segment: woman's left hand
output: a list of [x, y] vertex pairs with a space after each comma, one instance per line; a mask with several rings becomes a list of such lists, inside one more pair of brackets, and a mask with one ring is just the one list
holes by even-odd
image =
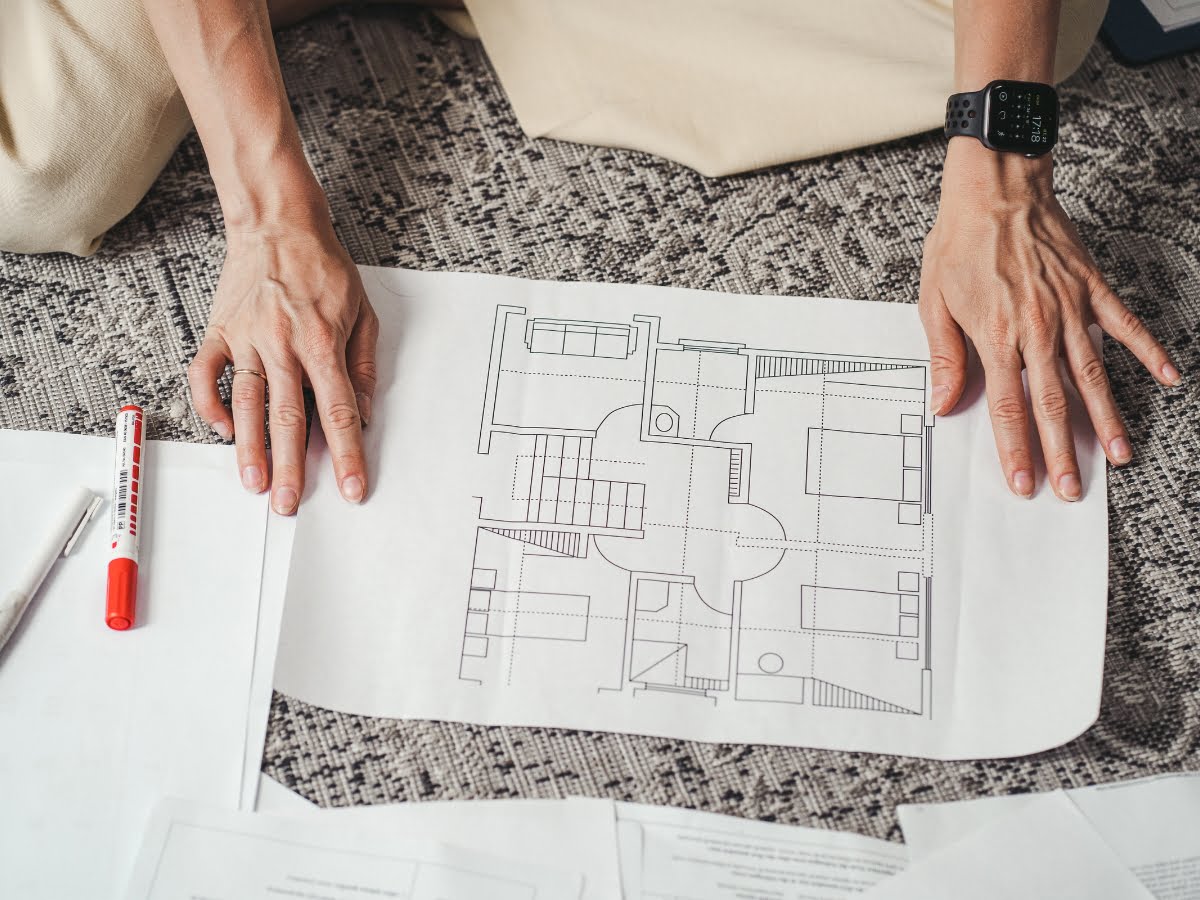
[[[1086, 333], [1093, 321], [1132, 351], [1162, 385], [1177, 385], [1181, 378], [1162, 345], [1110, 289], [1053, 193], [1050, 156], [1034, 159], [993, 151], [964, 138], [949, 142], [938, 217], [925, 242], [919, 306], [930, 349], [932, 369], [932, 405], [935, 415], [951, 411], [964, 389], [966, 365], [964, 334], [972, 340], [984, 367], [987, 397], [1001, 465], [1012, 492], [1031, 497], [1035, 486], [1028, 417], [1029, 405], [1038, 429], [1049, 482], [1060, 499], [1078, 501], [1082, 491], [1060, 361], [1077, 388], [1109, 460], [1118, 465], [1130, 462], [1132, 449], [1123, 420], [1112, 395], [1103, 362]], [[1029, 402], [1022, 381], [1022, 367], [1028, 372]]]

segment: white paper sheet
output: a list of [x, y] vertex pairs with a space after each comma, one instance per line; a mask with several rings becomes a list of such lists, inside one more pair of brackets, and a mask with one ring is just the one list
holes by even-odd
[[296, 518], [272, 515], [268, 518], [263, 556], [259, 609], [251, 685], [251, 704], [248, 712], [239, 809], [252, 810], [256, 808], [256, 798], [260, 782], [260, 773], [272, 698], [272, 685], [286, 590], [287, 574], [295, 528]]
[[291, 790], [273, 778], [265, 774], [260, 774], [254, 811], [280, 816], [297, 815], [305, 815], [319, 812], [323, 809], [299, 794]]
[[998, 469], [989, 419], [976, 377], [959, 413], [934, 421], [927, 411], [927, 347], [914, 307], [894, 304], [737, 296], [641, 286], [548, 283], [484, 276], [363, 269], [364, 283], [382, 322], [379, 389], [366, 443], [374, 483], [367, 504], [355, 508], [338, 498], [321, 435], [310, 442], [308, 495], [296, 533], [275, 687], [318, 706], [370, 715], [625, 731], [701, 740], [793, 744], [950, 758], [1020, 755], [1063, 743], [1093, 723], [1099, 707], [1106, 605], [1106, 513], [1103, 457], [1081, 414], [1075, 420], [1085, 496], [1078, 504], [1059, 503], [1044, 486], [1031, 502], [1011, 496]]
[[[1177, 774], [1068, 790], [1064, 793], [1117, 856], [1158, 900], [1200, 900], [1200, 774]], [[1057, 803], [1052, 792], [987, 798], [954, 803], [899, 806], [898, 814], [913, 860], [920, 859], [980, 829], [996, 817], [1027, 809], [1034, 814], [1047, 803]]]
[[317, 821], [412, 835], [535, 865], [548, 865], [583, 874], [583, 900], [610, 900], [621, 896], [620, 872], [616, 844], [615, 810], [611, 800], [575, 797], [559, 800], [514, 799], [510, 800], [448, 801], [373, 805], [328, 809], [318, 807], [264, 775], [259, 789], [259, 811], [280, 815], [298, 816]]
[[864, 900], [1025, 900], [1029, 898], [1054, 898], [1058, 900], [1153, 900], [1151, 896], [1063, 793], [1057, 791], [1035, 806], [1024, 806], [992, 818], [967, 836], [912, 863], [904, 872], [863, 894]]
[[[237, 485], [232, 448], [151, 442], [146, 445], [138, 621], [130, 632], [113, 632], [103, 623], [108, 552], [108, 500], [70, 554], [57, 563], [0, 659], [0, 896], [25, 899], [112, 898], [128, 873], [147, 816], [161, 794], [172, 793], [235, 806], [238, 801], [267, 505], [263, 498], [250, 496]], [[0, 576], [26, 549], [26, 522], [35, 536], [38, 517], [54, 514], [56, 488], [81, 483], [105, 498], [111, 497], [113, 442], [99, 437], [0, 431], [0, 482], [6, 509], [21, 514], [0, 516]]]
[[125, 900], [171, 900], [188, 897], [270, 900], [279, 896], [333, 900], [367, 897], [388, 897], [413, 900], [577, 900], [582, 882], [578, 875], [542, 866], [529, 865], [432, 841], [381, 821], [361, 825], [345, 817], [335, 824], [318, 818], [295, 818], [232, 812], [178, 802], [164, 804], [154, 815]]
[[617, 803], [618, 825], [623, 831], [621, 870], [627, 875], [625, 900], [832, 900], [855, 895], [903, 870], [908, 856], [902, 845], [848, 833], [775, 824], [676, 808]]
[[620, 863], [622, 894], [623, 900], [640, 900], [642, 896], [642, 863], [643, 847], [641, 826], [633, 819], [617, 819], [617, 850]]

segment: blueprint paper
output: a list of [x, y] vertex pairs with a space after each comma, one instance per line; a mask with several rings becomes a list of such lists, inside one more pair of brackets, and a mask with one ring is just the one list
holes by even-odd
[[0, 432], [0, 482], [8, 509], [22, 509], [22, 516], [0, 515], [0, 580], [43, 529], [36, 518], [56, 515], [55, 486], [84, 485], [106, 500], [67, 558], [58, 560], [0, 659], [0, 898], [111, 900], [125, 881], [147, 818], [160, 795], [168, 793], [237, 806], [250, 691], [266, 504], [237, 485], [233, 448], [148, 441], [145, 448], [140, 584], [136, 627], [126, 632], [111, 631], [104, 623], [106, 572], [110, 553], [107, 524], [112, 486], [113, 440], [105, 438], [30, 432]]
[[264, 775], [260, 789], [258, 811], [336, 825], [376, 829], [455, 845], [509, 859], [581, 873], [583, 878], [583, 900], [609, 900], [622, 894], [613, 801], [578, 797], [556, 800], [520, 799], [397, 803], [326, 809], [318, 807]]
[[861, 894], [863, 900], [1025, 900], [1029, 898], [1054, 898], [1058, 900], [1153, 900], [1152, 896], [1095, 831], [1071, 801], [1057, 791], [1035, 806], [1025, 806], [998, 815], [962, 839], [913, 862], [904, 872]]
[[371, 497], [359, 508], [338, 498], [322, 436], [310, 441], [308, 495], [297, 527], [276, 674], [277, 689], [319, 706], [367, 715], [623, 731], [700, 740], [791, 744], [948, 758], [1020, 755], [1063, 743], [1093, 723], [1099, 709], [1106, 603], [1106, 513], [1103, 457], [1081, 414], [1075, 419], [1085, 498], [1062, 504], [1043, 486], [1033, 501], [1012, 497], [1003, 482], [978, 378], [956, 414], [935, 421], [926, 409], [929, 381], [926, 343], [914, 307], [881, 303], [739, 296], [642, 286], [534, 282], [490, 276], [363, 269], [364, 283], [381, 320], [380, 383], [366, 445], [372, 473]]
[[903, 870], [908, 859], [904, 846], [854, 834], [770, 823], [669, 807], [617, 803], [618, 825], [623, 834], [621, 865], [626, 878], [625, 900], [837, 900], [855, 895]]
[[356, 824], [344, 818], [335, 825], [319, 817], [293, 818], [228, 811], [175, 801], [162, 804], [152, 820], [125, 897], [129, 900], [175, 900], [179, 898], [236, 898], [240, 900], [271, 900], [280, 896], [326, 900], [350, 900], [368, 896], [410, 900], [578, 900], [582, 881], [577, 875], [542, 866], [525, 864], [413, 836], [401, 828]]
[[[1118, 857], [1158, 900], [1194, 900], [1200, 896], [1200, 774], [1178, 774], [1072, 789], [1063, 792]], [[1014, 795], [943, 804], [901, 805], [897, 812], [913, 859], [920, 859], [976, 831], [995, 818], [1021, 809], [1035, 812], [1045, 804], [1057, 802], [1050, 793]]]

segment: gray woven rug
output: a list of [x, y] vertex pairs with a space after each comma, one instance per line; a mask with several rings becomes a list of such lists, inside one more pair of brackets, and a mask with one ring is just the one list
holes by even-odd
[[[1200, 379], [1200, 56], [1180, 58], [1142, 70], [1126, 69], [1098, 46], [1063, 92], [1065, 126], [1056, 176], [1063, 201], [1112, 284], [1163, 340], [1189, 381], [1181, 391], [1160, 391], [1121, 347], [1107, 343], [1110, 374], [1138, 454], [1135, 464], [1111, 475], [1110, 620], [1102, 713], [1096, 727], [1066, 747], [1021, 760], [951, 763], [772, 747], [702, 744], [621, 735], [377, 720], [334, 713], [276, 694], [263, 770], [324, 806], [456, 798], [557, 796], [575, 793], [672, 804], [897, 838], [895, 804], [1048, 789], [1177, 770], [1200, 770], [1200, 428], [1196, 385]], [[282, 65], [310, 159], [330, 196], [339, 233], [358, 263], [436, 270], [471, 270], [540, 278], [650, 283], [736, 292], [841, 296], [914, 303], [923, 237], [935, 214], [943, 141], [935, 135], [740, 177], [713, 181], [644, 154], [529, 140], [523, 135], [479, 46], [461, 40], [421, 13], [374, 9], [327, 15], [280, 35]], [[224, 249], [221, 217], [199, 143], [187, 140], [146, 199], [110, 236], [96, 258], [0, 256], [0, 427], [108, 434], [114, 409], [132, 397], [145, 402], [155, 438], [214, 440], [189, 407], [184, 370], [203, 332]]]

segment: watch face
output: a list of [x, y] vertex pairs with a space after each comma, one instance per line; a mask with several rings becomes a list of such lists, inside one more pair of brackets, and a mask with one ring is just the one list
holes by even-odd
[[996, 82], [989, 86], [987, 97], [986, 137], [988, 143], [996, 149], [1031, 154], [1045, 153], [1053, 146], [1057, 135], [1057, 98], [1053, 89], [1045, 85], [1022, 82]]

